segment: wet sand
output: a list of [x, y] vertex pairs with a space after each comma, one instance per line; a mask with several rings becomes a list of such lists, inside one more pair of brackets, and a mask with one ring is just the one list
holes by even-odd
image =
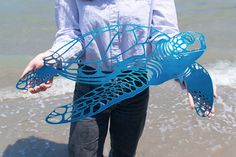
[[[151, 89], [151, 94], [145, 128], [137, 150], [137, 157], [190, 157], [206, 156], [213, 157], [230, 157], [236, 153], [234, 147], [236, 144], [236, 109], [234, 106], [235, 96], [234, 89], [219, 87], [219, 97], [216, 103], [216, 116], [210, 119], [198, 117], [189, 107], [185, 92], [181, 90], [178, 84], [171, 81], [163, 85]], [[57, 104], [70, 102], [71, 98], [71, 93], [67, 93], [62, 96], [51, 96], [47, 97], [46, 95], [37, 96], [33, 99], [29, 97], [3, 100], [0, 107], [1, 112], [0, 133], [1, 138], [0, 147], [1, 153], [3, 157], [50, 157], [54, 156], [63, 157], [67, 157], [67, 145], [69, 128], [69, 124], [61, 125], [50, 125], [45, 123], [44, 118]], [[104, 151], [106, 156], [109, 151], [109, 138], [108, 136]], [[229, 92], [233, 95], [228, 96]]]

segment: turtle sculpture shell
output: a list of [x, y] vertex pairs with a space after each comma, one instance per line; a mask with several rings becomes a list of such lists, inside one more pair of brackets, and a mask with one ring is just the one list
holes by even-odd
[[[44, 65], [42, 68], [29, 72], [18, 81], [16, 87], [21, 90], [27, 90], [28, 87], [34, 87], [46, 82], [54, 76], [59, 75], [74, 81], [86, 84], [95, 84], [99, 86], [71, 103], [58, 107], [49, 114], [46, 118], [47, 123], [58, 124], [76, 121], [94, 115], [103, 111], [109, 107], [118, 103], [123, 100], [132, 97], [141, 92], [151, 85], [158, 85], [172, 79], [178, 79], [184, 81], [187, 88], [194, 100], [195, 105], [195, 109], [198, 115], [204, 117], [211, 113], [213, 102], [213, 90], [211, 78], [206, 70], [202, 66], [195, 62], [204, 52], [206, 48], [204, 37], [202, 34], [195, 32], [181, 32], [173, 37], [169, 37], [168, 35], [154, 28], [133, 24], [125, 24], [121, 25], [115, 25], [98, 28], [90, 32], [84, 34], [66, 44], [49, 56], [44, 59]], [[115, 54], [111, 55], [113, 45], [121, 45], [125, 43], [126, 46], [116, 50]], [[104, 44], [99, 44], [103, 39], [105, 35], [109, 35], [111, 39]], [[95, 46], [100, 52], [100, 56], [94, 56], [94, 50]], [[72, 56], [68, 59], [64, 59], [67, 54]], [[82, 45], [83, 49], [77, 49], [78, 45]], [[101, 45], [106, 45], [106, 47], [101, 47]], [[149, 34], [144, 32], [150, 32]]]

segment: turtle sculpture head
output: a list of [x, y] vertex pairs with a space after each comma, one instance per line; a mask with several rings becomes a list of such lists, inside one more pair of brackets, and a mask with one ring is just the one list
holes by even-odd
[[152, 52], [152, 58], [157, 66], [154, 67], [152, 64], [148, 65], [149, 72], [150, 76], [150, 84], [155, 85], [157, 85], [174, 78], [179, 78], [184, 75], [186, 68], [188, 67], [196, 61], [204, 52], [206, 48], [204, 36], [200, 33], [194, 32], [182, 32], [172, 37], [165, 38], [157, 40], [157, 42], [154, 42], [155, 46], [155, 47]]
[[190, 64], [192, 63], [200, 57], [204, 52], [206, 48], [205, 40], [203, 35], [201, 33], [193, 32], [182, 32], [180, 33], [169, 39], [169, 40], [166, 45], [166, 49], [168, 52], [172, 52], [173, 57], [178, 60], [181, 60], [181, 62], [185, 63], [185, 62]]

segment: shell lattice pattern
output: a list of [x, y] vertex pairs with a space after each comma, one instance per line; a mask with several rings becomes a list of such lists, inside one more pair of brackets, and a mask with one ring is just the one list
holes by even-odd
[[89, 92], [78, 99], [71, 104], [61, 106], [57, 108], [47, 116], [46, 121], [53, 124], [71, 122], [90, 116], [94, 115], [106, 109], [112, 105], [117, 103], [130, 97], [142, 91], [149, 86], [147, 84], [147, 79], [146, 70], [141, 70], [137, 71], [124, 71], [113, 80], [100, 86]]

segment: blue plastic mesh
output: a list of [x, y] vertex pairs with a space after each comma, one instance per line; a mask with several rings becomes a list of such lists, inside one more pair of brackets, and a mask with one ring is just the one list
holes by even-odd
[[[16, 86], [18, 89], [25, 90], [30, 86], [35, 87], [47, 81], [55, 75], [59, 75], [74, 81], [86, 84], [99, 84], [100, 86], [81, 97], [77, 100], [70, 104], [64, 105], [55, 109], [47, 116], [46, 121], [52, 124], [56, 124], [76, 121], [83, 118], [94, 115], [123, 100], [132, 97], [151, 85], [158, 85], [171, 79], [179, 79], [185, 81], [188, 89], [194, 99], [196, 113], [203, 117], [208, 115], [211, 112], [213, 103], [213, 90], [211, 78], [205, 69], [195, 61], [202, 55], [206, 48], [204, 37], [202, 34], [194, 32], [182, 32], [171, 38], [167, 35], [154, 28], [132, 24], [120, 25], [106, 26], [87, 33], [72, 41], [63, 46], [50, 56], [44, 59], [44, 65], [42, 68], [29, 72], [22, 78], [18, 82]], [[99, 40], [103, 34], [111, 31], [113, 35], [101, 59], [97, 61], [83, 61], [83, 57], [89, 50], [95, 40]], [[108, 58], [106, 56], [112, 43], [117, 38], [126, 33], [133, 38], [133, 43], [118, 55]], [[78, 43], [83, 43], [83, 49], [69, 60], [64, 60], [63, 55], [69, 52]], [[141, 31], [146, 28], [150, 31], [150, 35], [145, 38], [145, 40], [139, 41], [136, 33]], [[142, 51], [139, 55], [135, 55], [119, 61], [119, 56], [137, 50]], [[108, 72], [102, 68], [104, 63], [113, 61], [117, 62], [111, 67], [112, 70]], [[152, 51], [148, 53], [148, 47], [152, 47]]]

